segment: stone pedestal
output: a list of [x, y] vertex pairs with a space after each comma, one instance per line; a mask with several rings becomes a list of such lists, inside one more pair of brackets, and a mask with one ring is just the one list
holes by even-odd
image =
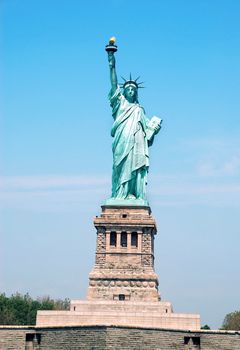
[[37, 320], [37, 326], [42, 327], [61, 326], [100, 325], [111, 326], [109, 325], [120, 326], [149, 327], [155, 328], [189, 330], [194, 331], [200, 329], [200, 316], [193, 314], [179, 314], [173, 313], [171, 303], [158, 301], [159, 302], [142, 302], [120, 301], [91, 301], [73, 300], [71, 303], [71, 307], [70, 311], [38, 311]]
[[37, 311], [37, 327], [92, 325], [107, 325], [126, 326], [168, 328], [186, 330], [200, 330], [200, 316], [191, 314], [174, 314], [171, 303], [161, 301], [158, 289], [158, 278], [154, 270], [154, 238], [157, 232], [155, 221], [148, 206], [124, 206], [104, 205], [102, 209], [101, 216], [94, 219], [94, 223], [97, 232], [96, 255], [94, 268], [89, 275], [89, 284], [87, 296], [87, 300], [72, 300], [70, 311]]
[[95, 265], [89, 276], [89, 285], [87, 297], [88, 300], [111, 300], [142, 301], [152, 302], [160, 300], [160, 296], [158, 292], [158, 279], [154, 269], [154, 237], [157, 232], [155, 220], [153, 218], [149, 207], [126, 207], [103, 206], [101, 216], [94, 219], [94, 224], [97, 230], [97, 243]]

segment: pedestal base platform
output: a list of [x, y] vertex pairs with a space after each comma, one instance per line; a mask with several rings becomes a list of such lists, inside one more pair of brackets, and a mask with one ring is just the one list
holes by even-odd
[[72, 300], [70, 311], [38, 311], [36, 326], [39, 327], [64, 326], [97, 325], [106, 325], [145, 327], [149, 327], [167, 329], [192, 330], [200, 330], [200, 316], [197, 314], [181, 314], [173, 313], [171, 303], [167, 302], [150, 302], [146, 303], [142, 302], [118, 301], [92, 301]]

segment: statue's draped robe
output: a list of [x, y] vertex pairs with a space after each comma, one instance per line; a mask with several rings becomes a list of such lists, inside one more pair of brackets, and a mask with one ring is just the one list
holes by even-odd
[[149, 164], [148, 141], [146, 135], [148, 120], [145, 115], [144, 109], [137, 103], [131, 103], [123, 96], [119, 86], [113, 94], [110, 90], [109, 98], [112, 109], [112, 113], [114, 121], [111, 131], [111, 135], [113, 139], [112, 149], [113, 153], [112, 193], [112, 198], [126, 198], [130, 196], [137, 198], [146, 199], [146, 189], [147, 173]]

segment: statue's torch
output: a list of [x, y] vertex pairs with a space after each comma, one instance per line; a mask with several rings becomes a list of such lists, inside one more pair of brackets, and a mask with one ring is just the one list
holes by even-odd
[[109, 40], [109, 44], [105, 46], [105, 50], [108, 52], [112, 52], [113, 53], [117, 51], [118, 50], [116, 44], [115, 46], [116, 39], [115, 37], [111, 37]]

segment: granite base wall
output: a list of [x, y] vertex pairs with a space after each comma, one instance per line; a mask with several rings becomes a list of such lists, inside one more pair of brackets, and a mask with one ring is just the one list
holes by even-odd
[[[0, 327], [0, 350], [71, 350], [78, 350], [82, 349], [87, 350], [125, 350], [129, 349], [140, 350], [197, 350], [240, 350], [240, 332], [206, 331], [193, 332], [189, 331], [164, 330], [149, 328], [118, 327], [112, 326], [93, 326], [71, 327], [39, 328], [29, 327]], [[33, 342], [26, 342], [26, 335], [39, 335], [34, 338]]]
[[26, 334], [36, 334], [36, 331], [34, 327], [19, 327], [15, 326], [11, 327], [5, 326], [0, 326], [0, 350], [25, 350], [26, 348]]

